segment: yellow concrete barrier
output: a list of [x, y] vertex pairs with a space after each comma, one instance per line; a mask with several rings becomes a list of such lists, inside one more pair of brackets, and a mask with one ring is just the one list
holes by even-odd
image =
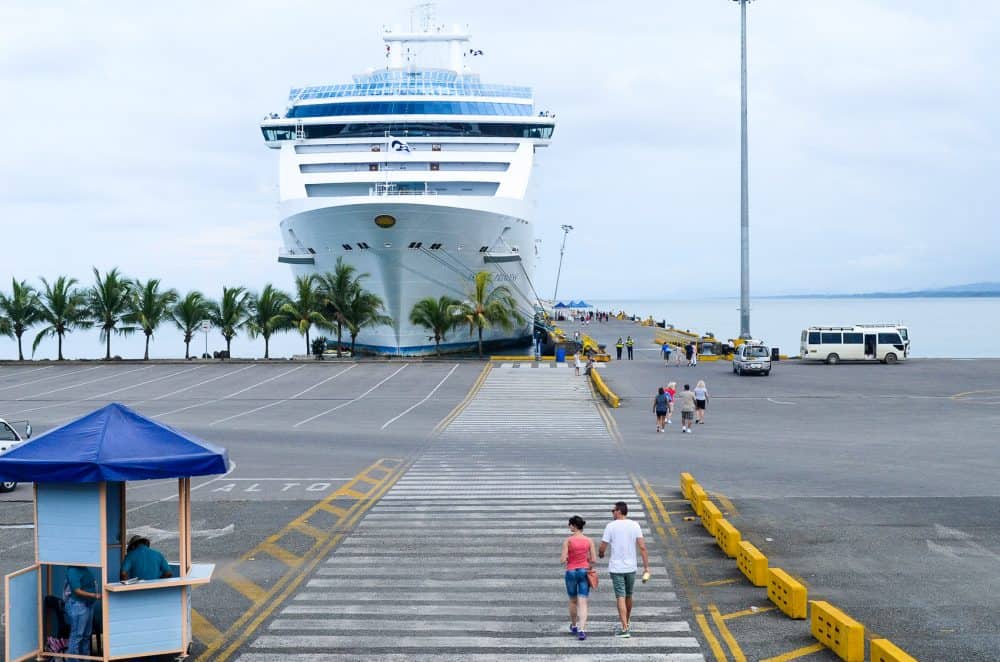
[[807, 592], [806, 587], [779, 568], [769, 568], [768, 573], [767, 591], [769, 600], [788, 616], [794, 619], [805, 619], [807, 615]]
[[620, 398], [612, 391], [608, 387], [595, 369], [591, 369], [590, 376], [596, 390], [612, 408], [618, 408], [620, 405]]
[[874, 639], [871, 641], [870, 654], [871, 662], [917, 662], [916, 658], [911, 656], [886, 639]]
[[707, 494], [700, 484], [694, 482], [689, 489], [690, 495], [689, 499], [696, 515], [701, 516], [702, 514], [702, 504], [707, 498]]
[[739, 531], [730, 523], [725, 519], [721, 517], [714, 522], [714, 535], [718, 545], [723, 552], [730, 558], [736, 558], [742, 537]]
[[701, 504], [702, 516], [702, 524], [709, 534], [715, 536], [715, 525], [717, 521], [722, 519], [722, 513], [715, 504], [706, 498]]
[[682, 494], [684, 498], [690, 500], [691, 498], [690, 488], [696, 482], [690, 473], [684, 472], [680, 474], [680, 485]]
[[832, 605], [824, 601], [810, 601], [811, 609], [811, 633], [819, 642], [831, 650], [846, 662], [864, 662], [864, 626], [853, 619]]
[[737, 555], [737, 564], [741, 571], [754, 586], [763, 587], [768, 585], [768, 559], [754, 545], [749, 542], [744, 540], [739, 543]]

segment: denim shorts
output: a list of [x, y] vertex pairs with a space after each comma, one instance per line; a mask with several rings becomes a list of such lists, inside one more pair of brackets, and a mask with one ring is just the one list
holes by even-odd
[[568, 596], [571, 598], [580, 597], [588, 597], [590, 588], [587, 576], [587, 568], [579, 568], [581, 569], [567, 570], [565, 573], [565, 582]]

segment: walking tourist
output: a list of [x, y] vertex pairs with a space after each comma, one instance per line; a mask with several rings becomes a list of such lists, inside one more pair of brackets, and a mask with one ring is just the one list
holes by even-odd
[[654, 398], [653, 405], [653, 409], [656, 416], [656, 432], [660, 433], [664, 431], [665, 424], [669, 406], [669, 397], [666, 393], [664, 388], [660, 387], [657, 394]]
[[692, 425], [696, 409], [696, 400], [695, 395], [690, 389], [689, 384], [685, 384], [682, 392], [677, 395], [680, 402], [682, 421], [682, 433], [692, 433]]
[[633, 360], [633, 348], [634, 342], [631, 336], [629, 335], [626, 340], [627, 356], [628, 360]]
[[688, 342], [685, 346], [684, 350], [685, 352], [685, 356], [688, 362], [689, 367], [693, 365], [694, 346], [693, 342]]
[[696, 341], [691, 342], [692, 350], [692, 357], [691, 362], [692, 360], [691, 366], [697, 366], [698, 358], [698, 346]]
[[669, 395], [669, 400], [666, 421], [668, 425], [672, 425], [672, 418], [676, 396], [676, 382], [670, 381], [665, 388], [665, 392]]
[[669, 343], [665, 342], [661, 344], [661, 350], [665, 365], [669, 365], [669, 363], [672, 351], [672, 348]]
[[65, 615], [70, 627], [69, 642], [65, 654], [77, 654], [91, 656], [91, 638], [93, 627], [95, 602], [101, 598], [93, 575], [87, 567], [70, 565], [67, 569], [63, 594]]
[[696, 423], [700, 424], [704, 424], [705, 411], [707, 406], [708, 397], [708, 393], [704, 380], [699, 380], [693, 392], [694, 394], [696, 405]]
[[617, 360], [622, 360], [622, 352], [624, 345], [622, 338], [619, 336], [615, 346], [616, 348], [616, 356]]
[[644, 569], [643, 581], [648, 580], [649, 570], [648, 555], [640, 525], [634, 521], [627, 518], [628, 506], [623, 500], [615, 504], [612, 512], [614, 520], [605, 527], [598, 553], [599, 558], [603, 558], [609, 546], [611, 550], [608, 567], [615, 594], [620, 624], [616, 628], [615, 635], [621, 638], [631, 637], [630, 620], [633, 607], [633, 591], [637, 569], [636, 548], [640, 552]]
[[578, 514], [568, 519], [570, 534], [564, 541], [562, 546], [561, 561], [565, 566], [565, 583], [569, 601], [570, 632], [578, 637], [581, 641], [586, 639], [586, 631], [588, 612], [588, 599], [590, 587], [588, 579], [588, 571], [596, 560], [594, 543], [582, 533], [586, 522]]
[[574, 359], [575, 375], [580, 377], [581, 371], [581, 360], [578, 352], [574, 354]]

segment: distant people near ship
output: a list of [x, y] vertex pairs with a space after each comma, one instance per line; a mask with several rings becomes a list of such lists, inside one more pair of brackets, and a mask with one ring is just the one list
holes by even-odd
[[694, 365], [694, 359], [693, 361], [694, 353], [694, 343], [689, 341], [684, 348], [685, 356], [687, 360], [687, 365], [690, 367]]
[[692, 347], [692, 366], [697, 366], [698, 360], [698, 345], [696, 341], [692, 341], [691, 345]]
[[624, 347], [624, 343], [622, 338], [618, 336], [615, 347], [616, 347], [616, 356], [617, 360], [622, 360], [622, 352]]

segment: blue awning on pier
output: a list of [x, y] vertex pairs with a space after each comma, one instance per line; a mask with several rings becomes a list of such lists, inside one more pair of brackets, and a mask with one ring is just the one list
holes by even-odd
[[44, 434], [0, 456], [0, 476], [9, 481], [86, 483], [109, 481], [126, 481], [186, 477], [226, 473], [228, 466], [227, 451], [145, 417], [124, 405], [113, 403]]

